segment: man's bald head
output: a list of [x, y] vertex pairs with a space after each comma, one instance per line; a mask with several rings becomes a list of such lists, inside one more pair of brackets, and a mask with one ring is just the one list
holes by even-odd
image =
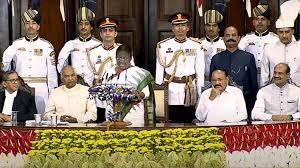
[[61, 73], [61, 80], [66, 87], [70, 89], [71, 88], [72, 88], [76, 85], [77, 81], [77, 76], [75, 72], [73, 67], [71, 66], [66, 66], [62, 68]]

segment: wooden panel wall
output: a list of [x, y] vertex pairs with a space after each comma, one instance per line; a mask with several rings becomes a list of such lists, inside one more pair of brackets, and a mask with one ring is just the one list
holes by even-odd
[[39, 33], [42, 38], [44, 38], [50, 42], [54, 47], [56, 55], [56, 57], [63, 46], [65, 42], [65, 23], [63, 22], [61, 14], [59, 8], [60, 0], [43, 0], [40, 7], [41, 18], [40, 31]]

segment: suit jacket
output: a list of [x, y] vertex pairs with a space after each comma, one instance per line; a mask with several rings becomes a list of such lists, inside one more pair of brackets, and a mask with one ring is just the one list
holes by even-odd
[[[34, 97], [29, 93], [19, 89], [14, 101], [12, 109], [14, 111], [19, 111], [17, 115], [18, 115], [17, 118], [18, 122], [25, 122], [26, 120], [30, 120], [34, 119], [34, 114], [38, 113], [37, 112], [36, 108], [35, 101]], [[0, 112], [2, 112], [5, 100], [5, 90], [1, 90], [0, 93]]]
[[226, 50], [213, 56], [210, 67], [210, 75], [214, 69], [219, 68], [225, 69], [227, 71], [231, 78], [237, 85], [242, 86], [244, 96], [251, 96], [256, 97], [256, 95], [258, 91], [257, 74], [257, 70], [254, 57], [253, 54], [243, 51], [239, 49], [232, 53], [230, 51]]

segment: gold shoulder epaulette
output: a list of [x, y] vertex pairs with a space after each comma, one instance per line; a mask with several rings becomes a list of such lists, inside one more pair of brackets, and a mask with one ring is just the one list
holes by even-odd
[[156, 46], [160, 48], [160, 44], [161, 44], [171, 39], [172, 39], [172, 37], [168, 37], [170, 38], [167, 38], [158, 42], [157, 44], [158, 45]]
[[54, 48], [52, 44], [47, 40], [43, 38], [39, 37], [41, 40], [49, 44], [51, 49], [55, 50], [54, 49]]
[[202, 43], [202, 40], [201, 42], [199, 38], [197, 38], [189, 37], [189, 39], [200, 44]]

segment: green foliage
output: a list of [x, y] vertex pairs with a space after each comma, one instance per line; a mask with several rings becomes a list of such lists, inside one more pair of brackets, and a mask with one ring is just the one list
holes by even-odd
[[100, 155], [104, 153], [109, 154], [124, 152], [133, 153], [138, 152], [142, 154], [149, 153], [157, 153], [162, 151], [167, 152], [175, 151], [176, 152], [187, 151], [189, 154], [197, 151], [201, 151], [205, 152], [210, 151], [217, 151], [222, 150], [226, 147], [222, 142], [222, 136], [218, 135], [218, 128], [212, 128], [204, 128], [184, 129], [186, 130], [178, 129], [158, 130], [126, 131], [121, 130], [117, 131], [82, 130], [53, 130], [49, 129], [41, 130], [35, 130], [36, 138], [32, 143], [32, 149], [29, 153], [29, 156], [34, 156], [38, 154], [48, 155], [49, 154], [54, 154], [57, 156], [62, 156], [69, 153], [86, 154], [91, 155], [95, 154]]
[[218, 168], [224, 168], [228, 167], [226, 161], [226, 154], [222, 151], [216, 152], [211, 152], [203, 153], [199, 151], [191, 154], [187, 152], [181, 152], [177, 153], [173, 151], [169, 153], [164, 152], [160, 152], [155, 155], [151, 153], [141, 154], [137, 152], [130, 154], [126, 152], [122, 153], [121, 152], [112, 154], [111, 155], [107, 154], [98, 155], [94, 154], [90, 155], [84, 154], [75, 154], [61, 155], [60, 157], [50, 154], [45, 156], [41, 155], [32, 156], [29, 160], [25, 165], [25, 168], [57, 168], [61, 167], [84, 168], [146, 168], [212, 168], [210, 167]]

